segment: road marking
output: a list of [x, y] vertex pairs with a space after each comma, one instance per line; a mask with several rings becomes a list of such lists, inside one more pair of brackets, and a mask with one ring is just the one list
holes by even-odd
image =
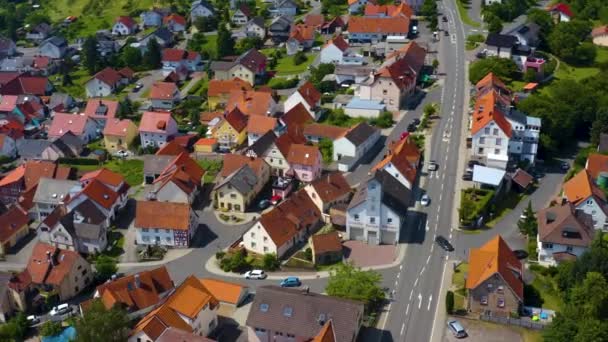
[[406, 315], [409, 313], [410, 303], [408, 303], [406, 309]]
[[431, 311], [430, 310], [432, 299], [433, 296], [431, 294], [429, 297], [429, 302], [427, 308], [427, 310]]
[[418, 283], [419, 279], [419, 277], [417, 277], [415, 281], [414, 287], [416, 287]]
[[399, 278], [401, 273], [398, 273], [397, 276], [397, 280]]
[[404, 335], [403, 334], [405, 327], [405, 323], [403, 323], [401, 329], [400, 335]]
[[[442, 197], [443, 192], [441, 193], [440, 194], [439, 200], [441, 203]], [[442, 187], [443, 189], [443, 186]]]
[[413, 294], [413, 288], [410, 293], [409, 300], [410, 302], [412, 300]]
[[429, 231], [429, 226], [428, 221], [426, 224], [425, 231]]
[[435, 245], [433, 244], [431, 244], [431, 253], [432, 253]]
[[420, 292], [418, 297], [419, 303], [418, 307], [419, 309], [421, 308], [422, 298], [422, 294], [421, 296]]
[[437, 235], [436, 234], [435, 232], [433, 235], [433, 239], [435, 239]]
[[441, 206], [442, 205], [439, 205], [437, 211], [438, 209], [438, 214], [440, 212]]
[[400, 272], [403, 268], [403, 265], [399, 265], [399, 270]]
[[450, 239], [452, 239], [452, 233], [450, 233], [449, 238]]
[[444, 183], [442, 183], [441, 185], [441, 189], [443, 192], [444, 187]]
[[426, 262], [428, 264], [430, 260], [431, 256], [432, 255], [429, 255]]
[[398, 280], [396, 280], [395, 282], [395, 286], [396, 288], [398, 284]]
[[448, 259], [448, 255], [446, 255], [445, 258], [446, 262]]
[[426, 266], [422, 266], [424, 267], [421, 269], [420, 275], [422, 275], [424, 273], [425, 269]]

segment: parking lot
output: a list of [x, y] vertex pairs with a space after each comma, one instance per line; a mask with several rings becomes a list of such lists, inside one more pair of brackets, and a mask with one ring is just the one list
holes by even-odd
[[[465, 329], [468, 335], [467, 337], [458, 340], [446, 326], [443, 342], [467, 341], [474, 342], [523, 342], [525, 341], [522, 335], [522, 329], [501, 325], [475, 320], [471, 320], [458, 318], [457, 319]], [[448, 321], [453, 319], [455, 318], [448, 318]]]

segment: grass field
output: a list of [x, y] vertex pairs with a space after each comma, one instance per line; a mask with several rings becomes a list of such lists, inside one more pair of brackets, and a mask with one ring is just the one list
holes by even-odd
[[74, 97], [81, 98], [85, 98], [85, 89], [84, 85], [91, 77], [85, 69], [77, 69], [70, 73], [72, 80], [72, 85], [66, 86], [62, 86], [62, 77], [59, 75], [52, 76], [51, 80], [56, 87], [57, 87], [59, 91], [69, 94]]
[[143, 180], [143, 160], [131, 159], [133, 160], [114, 160], [110, 161], [103, 166], [110, 170], [119, 173], [125, 177], [127, 183], [132, 186], [142, 184]]
[[559, 295], [559, 290], [556, 283], [555, 279], [549, 276], [542, 275], [539, 271], [533, 271], [535, 278], [531, 285], [540, 295], [543, 302], [542, 307], [548, 309], [558, 311], [563, 307], [563, 301]]
[[212, 58], [216, 58], [217, 54], [217, 35], [210, 35], [206, 36], [206, 42], [203, 46], [203, 51], [207, 51]]
[[[305, 71], [311, 65], [315, 58], [317, 54], [306, 54], [307, 61], [296, 66], [293, 62], [293, 56], [289, 56], [285, 53], [282, 58], [278, 59], [276, 67], [272, 70], [275, 71], [277, 76], [283, 76], [299, 74]], [[260, 51], [268, 57], [273, 53], [274, 49], [264, 49]]]

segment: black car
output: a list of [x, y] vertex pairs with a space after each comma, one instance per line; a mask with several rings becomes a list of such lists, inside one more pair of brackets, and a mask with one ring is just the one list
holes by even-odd
[[440, 247], [449, 252], [454, 251], [454, 248], [448, 240], [444, 237], [440, 235], [435, 238], [435, 241]]
[[484, 166], [483, 163], [482, 163], [477, 160], [470, 160], [468, 163], [468, 168], [473, 169], [475, 165]]
[[524, 250], [517, 250], [513, 251], [513, 252], [515, 256], [516, 256], [518, 260], [520, 260], [524, 259], [528, 257], [528, 252]]
[[412, 124], [416, 125], [416, 126], [420, 124], [421, 120], [418, 118], [416, 118], [412, 120]]
[[473, 177], [473, 173], [469, 171], [468, 171], [463, 174], [462, 179], [466, 181], [471, 181]]
[[449, 33], [446, 29], [444, 32], [444, 36], [449, 36]]
[[416, 125], [412, 124], [409, 124], [407, 128], [408, 133], [409, 132], [413, 132], [416, 131], [416, 127], [417, 129]]

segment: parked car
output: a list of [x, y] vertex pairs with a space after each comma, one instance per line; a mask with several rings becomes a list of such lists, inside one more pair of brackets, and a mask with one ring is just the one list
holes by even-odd
[[449, 252], [454, 251], [454, 248], [448, 240], [444, 237], [440, 235], [439, 235], [435, 238], [435, 242], [441, 247], [445, 250]]
[[460, 323], [460, 322], [456, 320], [452, 320], [447, 323], [449, 329], [453, 334], [456, 338], [463, 338], [467, 336], [466, 330], [464, 328]]
[[249, 270], [251, 271], [247, 271], [244, 275], [245, 279], [264, 279], [268, 276], [267, 275], [263, 270]]
[[417, 128], [416, 125], [410, 123], [407, 127], [407, 132], [415, 132]]
[[435, 162], [437, 161], [431, 160], [429, 163], [428, 167], [428, 171], [437, 171], [438, 169], [438, 164]]
[[449, 36], [449, 33], [446, 29], [444, 32], [444, 36]]
[[143, 84], [138, 82], [133, 89], [133, 92], [137, 92], [141, 89], [143, 88]]
[[280, 286], [283, 287], [297, 287], [301, 286], [301, 282], [298, 277], [292, 276], [291, 276], [284, 279], [280, 282]]
[[466, 181], [471, 181], [473, 178], [473, 172], [468, 170], [463, 174], [462, 179]]
[[31, 316], [27, 316], [27, 320], [29, 325], [32, 326], [38, 324], [40, 321], [40, 317], [39, 317], [35, 315], [29, 315]]
[[428, 206], [430, 203], [430, 197], [426, 194], [424, 194], [421, 198], [420, 202], [422, 206]]
[[130, 154], [130, 152], [125, 150], [119, 150], [113, 155], [120, 158], [127, 158]]
[[265, 199], [262, 199], [258, 204], [258, 208], [261, 210], [263, 210], [269, 207], [270, 207], [271, 203], [269, 200]]
[[484, 164], [477, 160], [470, 160], [467, 165], [469, 169], [473, 169], [475, 165], [484, 166], [485, 166]]
[[71, 312], [71, 309], [67, 303], [63, 303], [65, 304], [61, 304], [52, 308], [50, 312], [50, 316], [56, 316], [63, 315], [67, 313]]
[[446, 16], [444, 16], [446, 15], [442, 16], [442, 21], [444, 22], [448, 22], [448, 20]]
[[527, 258], [529, 254], [528, 253], [527, 251], [523, 250], [516, 250], [514, 251], [513, 251], [515, 256], [520, 260]]
[[409, 137], [410, 132], [406, 131], [402, 132], [400, 136], [400, 140], [402, 140], [406, 138], [408, 135]]
[[420, 124], [421, 122], [422, 121], [418, 118], [414, 118], [412, 121], [412, 123], [416, 125], [416, 126]]
[[278, 195], [275, 195], [271, 197], [271, 201], [270, 199], [272, 205], [277, 205], [280, 201], [281, 203], [282, 197]]
[[570, 169], [570, 164], [567, 162], [562, 162], [560, 167], [561, 167], [562, 170], [567, 171]]

